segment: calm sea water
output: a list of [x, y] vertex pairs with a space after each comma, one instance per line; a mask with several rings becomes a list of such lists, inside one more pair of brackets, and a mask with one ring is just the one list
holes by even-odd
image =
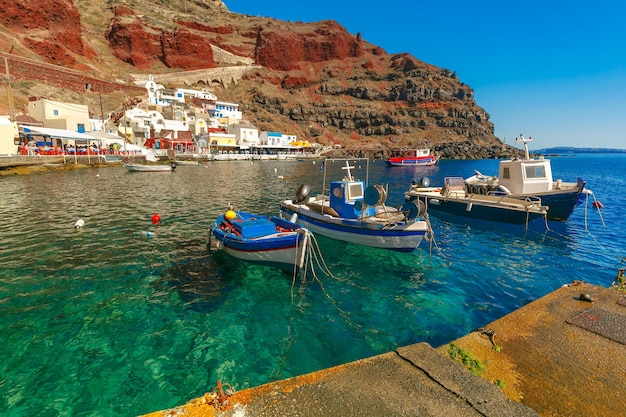
[[[132, 416], [180, 405], [213, 389], [218, 379], [241, 389], [382, 353], [423, 340], [438, 347], [492, 321], [576, 279], [609, 287], [626, 252], [626, 219], [626, 155], [591, 155], [552, 158], [555, 177], [570, 181], [582, 176], [605, 207], [602, 213], [606, 228], [593, 207], [579, 206], [566, 224], [550, 224], [550, 232], [536, 225], [528, 231], [481, 225], [458, 225], [431, 218], [437, 242], [431, 253], [427, 242], [410, 255], [343, 244], [319, 237], [320, 250], [333, 275], [310, 274], [304, 283], [274, 269], [243, 264], [220, 254], [208, 254], [205, 245], [207, 227], [231, 202], [241, 209], [269, 214], [278, 213], [278, 200], [291, 196], [303, 181], [319, 192], [322, 181], [318, 162], [212, 162], [207, 167], [181, 166], [173, 173], [128, 173], [121, 167], [0, 177], [0, 414], [10, 416]], [[442, 161], [436, 168], [388, 168], [379, 160], [370, 165], [370, 180], [390, 183], [389, 203], [402, 203], [402, 194], [414, 177], [428, 175], [436, 185], [447, 175], [471, 176], [475, 168], [486, 174], [496, 174], [498, 161]], [[78, 218], [85, 219], [86, 227], [77, 233], [72, 227]], [[152, 215], [158, 212], [163, 221], [158, 227], [151, 224]]]

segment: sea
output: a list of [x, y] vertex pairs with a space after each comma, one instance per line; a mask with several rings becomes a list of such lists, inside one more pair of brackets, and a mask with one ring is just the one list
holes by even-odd
[[[323, 181], [319, 161], [231, 161], [179, 166], [173, 173], [130, 173], [120, 166], [0, 177], [0, 414], [4, 416], [135, 416], [175, 407], [214, 389], [218, 380], [240, 390], [369, 357], [422, 341], [439, 348], [575, 280], [609, 287], [626, 258], [626, 154], [581, 154], [551, 156], [553, 176], [570, 182], [582, 177], [593, 194], [564, 223], [535, 221], [528, 228], [488, 223], [474, 224], [456, 223], [430, 216], [435, 239], [423, 242], [413, 253], [401, 253], [341, 243], [317, 235], [315, 239], [320, 260], [303, 276], [294, 277], [277, 269], [246, 264], [206, 249], [208, 226], [232, 204], [236, 209], [277, 215], [279, 200], [294, 197], [299, 184], [308, 183], [314, 192], [321, 192]], [[476, 169], [487, 175], [497, 175], [498, 160], [441, 160], [436, 167], [386, 167], [381, 160], [369, 162], [369, 182], [389, 185], [388, 205], [400, 205], [411, 181], [427, 176], [433, 185], [441, 184], [445, 176], [471, 177]], [[86, 223], [79, 231], [73, 227], [79, 218]], [[155, 226], [150, 219], [158, 213], [162, 221]], [[596, 200], [604, 206], [600, 211], [591, 204]]]

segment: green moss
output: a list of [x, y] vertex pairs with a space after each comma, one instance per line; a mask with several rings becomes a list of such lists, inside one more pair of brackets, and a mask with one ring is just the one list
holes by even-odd
[[615, 291], [626, 293], [626, 282], [625, 273], [624, 275], [625, 268], [619, 268], [618, 271], [617, 275], [611, 286]]
[[493, 382], [500, 390], [504, 390], [506, 387], [506, 383], [503, 381], [499, 379]]
[[465, 366], [473, 374], [477, 376], [481, 373], [485, 371], [484, 365], [478, 360], [474, 358], [472, 354], [454, 344], [450, 344], [448, 351], [449, 357]]

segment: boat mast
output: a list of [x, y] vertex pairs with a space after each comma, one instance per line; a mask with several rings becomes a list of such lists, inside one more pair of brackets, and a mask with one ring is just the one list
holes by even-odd
[[520, 141], [523, 142], [524, 149], [525, 153], [525, 159], [530, 159], [529, 154], [529, 152], [527, 142], [531, 142], [532, 140], [532, 138], [530, 136], [527, 140], [521, 133], [520, 135], [520, 139], [516, 138], [515, 140], [516, 142]]

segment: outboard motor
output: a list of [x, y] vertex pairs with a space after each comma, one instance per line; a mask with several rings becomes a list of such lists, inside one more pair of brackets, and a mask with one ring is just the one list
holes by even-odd
[[300, 203], [306, 200], [310, 194], [311, 190], [310, 186], [307, 184], [301, 184], [296, 191], [296, 198], [295, 203]]
[[171, 164], [171, 168], [172, 172], [174, 172], [177, 166], [175, 162], [172, 162]]
[[430, 186], [430, 179], [425, 176], [418, 179], [412, 179], [411, 184], [413, 186], [415, 186], [419, 188], [426, 188]]

